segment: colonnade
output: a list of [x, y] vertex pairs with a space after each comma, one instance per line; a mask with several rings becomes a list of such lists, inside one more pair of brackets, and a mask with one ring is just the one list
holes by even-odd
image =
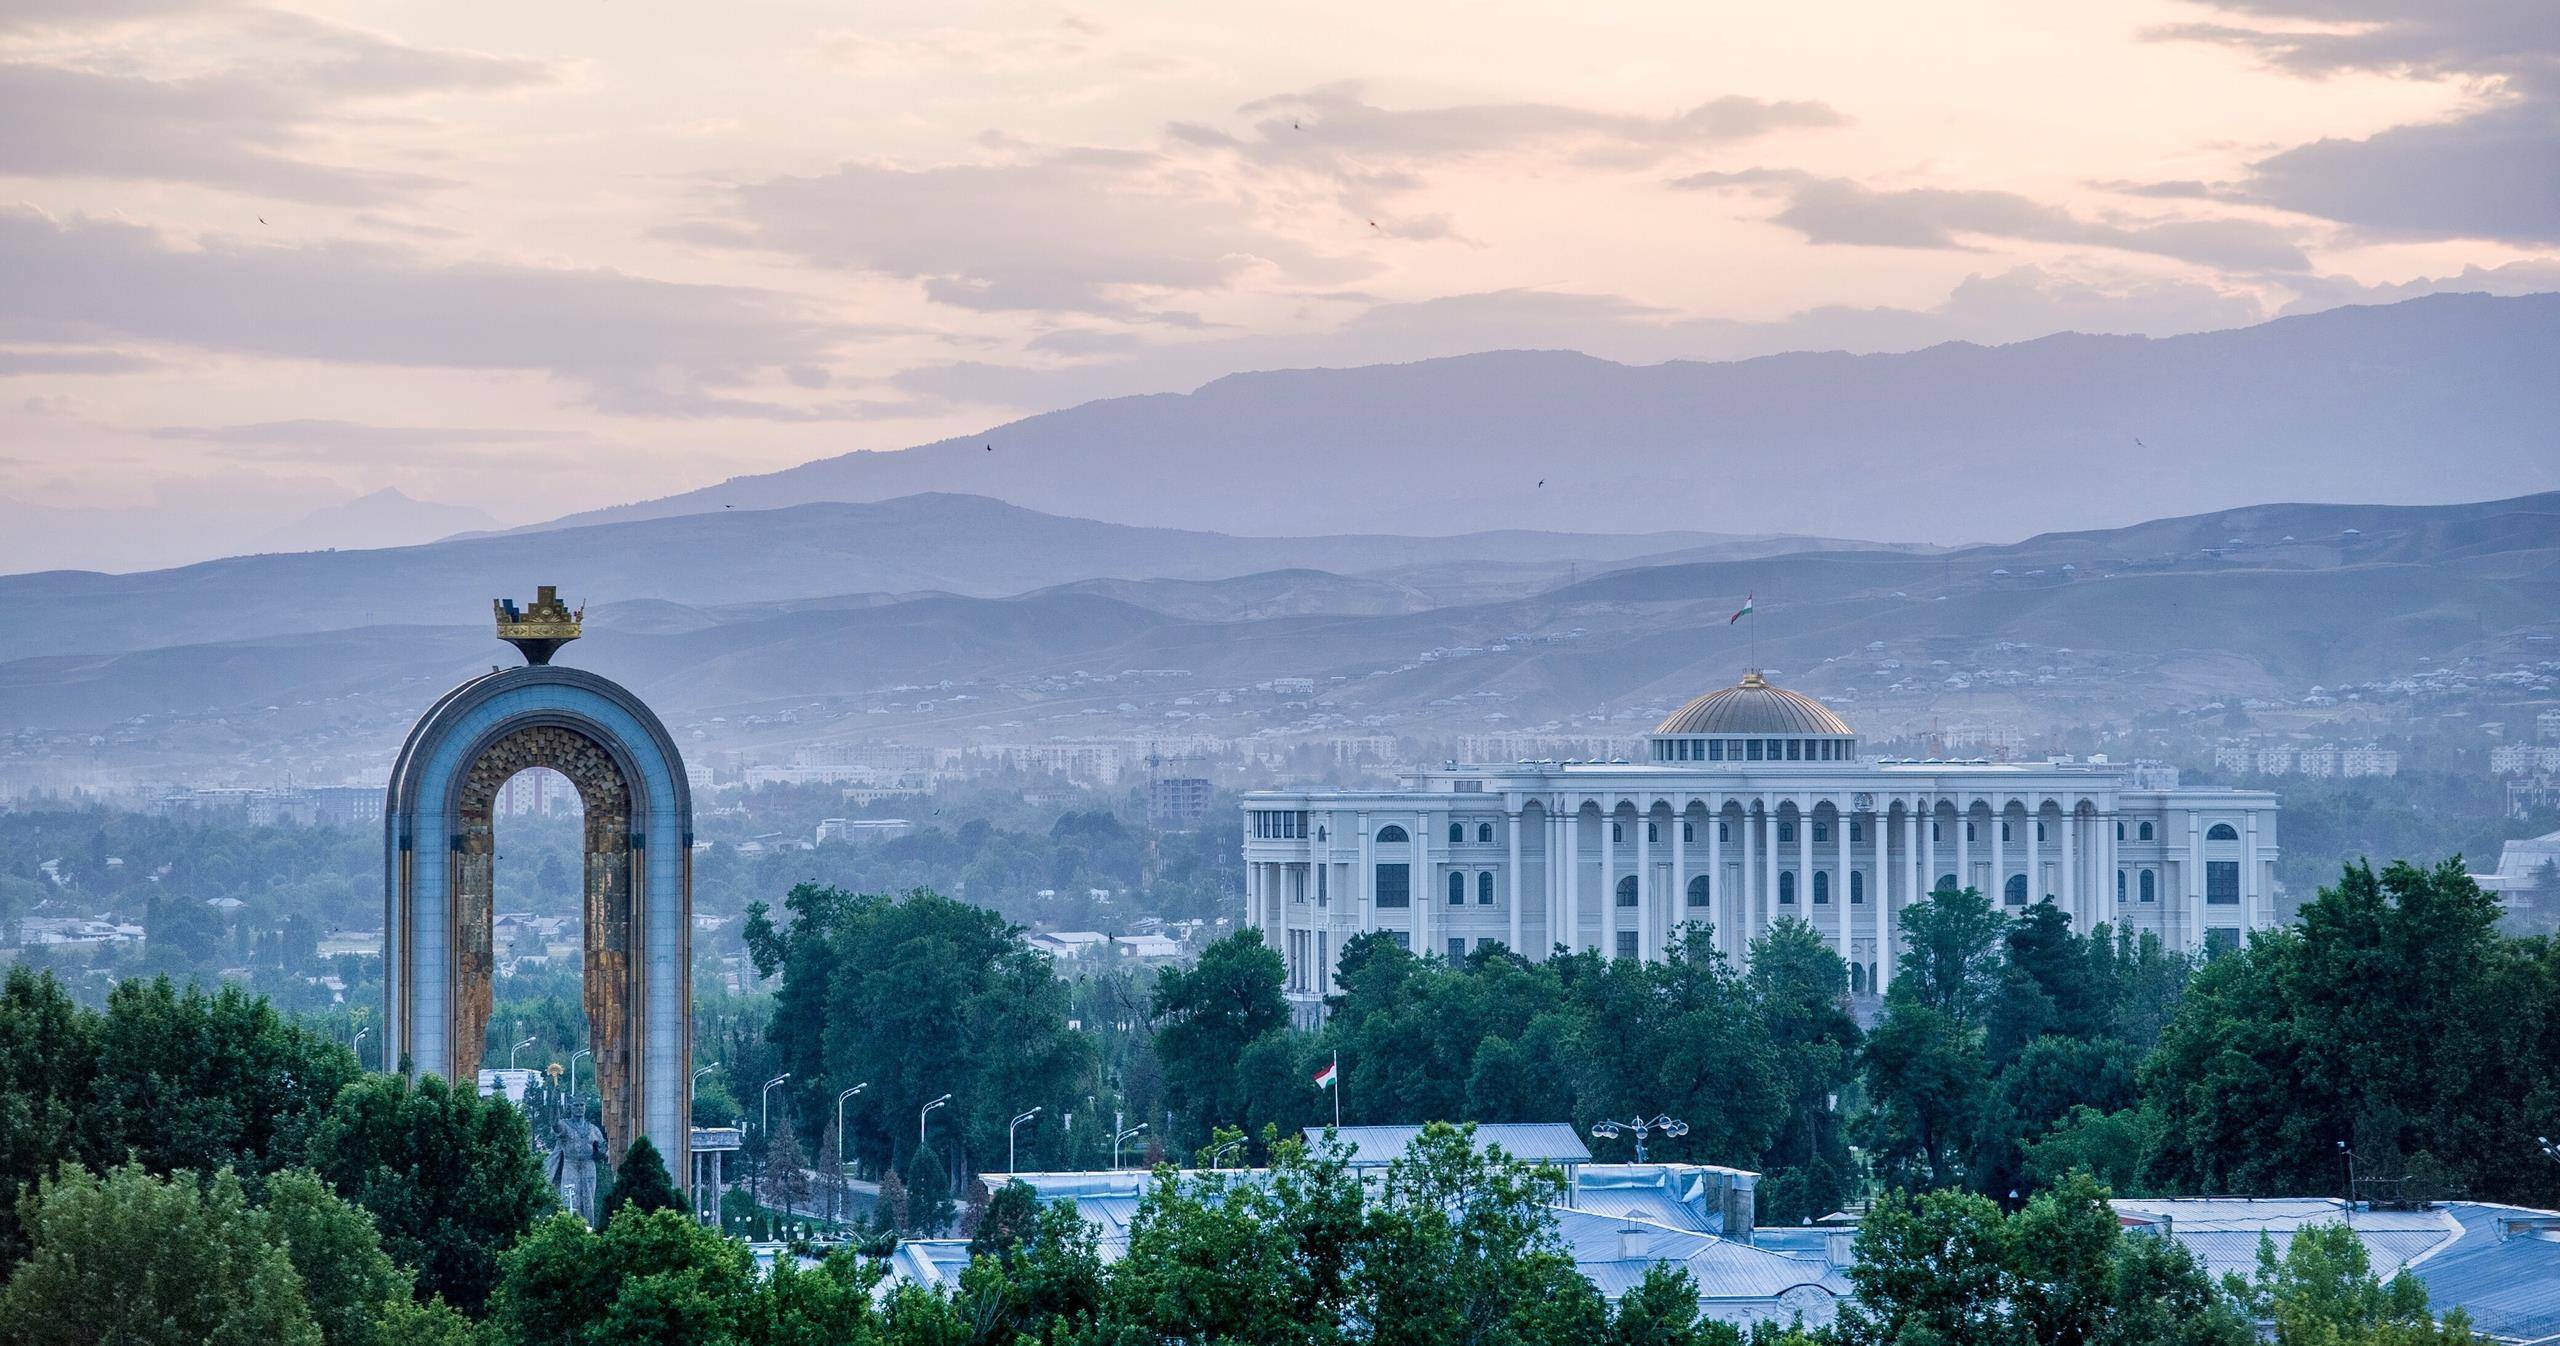
[[[1747, 962], [1750, 944], [1785, 915], [1806, 920], [1861, 971], [1860, 984], [1878, 992], [1889, 986], [1898, 954], [1898, 913], [1939, 886], [1975, 887], [2006, 911], [2050, 897], [2082, 933], [2118, 922], [2119, 820], [2111, 794], [2049, 791], [1610, 790], [1414, 797], [1413, 805], [1313, 811], [1302, 860], [1247, 863], [1247, 925], [1281, 933], [1300, 991], [1328, 991], [1340, 941], [1361, 930], [1403, 931], [1416, 952], [1441, 952], [1447, 938], [1497, 938], [1538, 958], [1558, 947], [1659, 960], [1690, 922], [1709, 923], [1724, 954]], [[2145, 862], [2180, 884], [2176, 909], [2163, 908], [2163, 934], [2175, 949], [2199, 947], [2207, 921], [2202, 812], [2186, 810], [2184, 858]], [[2272, 922], [2272, 898], [2259, 878], [2257, 813], [2250, 811], [2239, 847], [2244, 927]], [[1382, 867], [1405, 871], [1403, 899], [1380, 890]], [[1458, 903], [1443, 899], [1449, 873], [1470, 876]], [[1485, 874], [1494, 874], [1497, 911], [1480, 901]]]

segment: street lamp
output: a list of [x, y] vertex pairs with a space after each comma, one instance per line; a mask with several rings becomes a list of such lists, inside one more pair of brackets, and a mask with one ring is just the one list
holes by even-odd
[[508, 1061], [510, 1070], [516, 1069], [516, 1053], [525, 1047], [534, 1045], [536, 1038], [528, 1037], [510, 1047]]
[[1015, 1133], [1021, 1125], [1033, 1119], [1043, 1111], [1042, 1107], [1037, 1106], [1021, 1113], [1012, 1118], [1008, 1130], [1008, 1164], [1007, 1171], [1009, 1175], [1018, 1171], [1016, 1160]]
[[1608, 1139], [1626, 1135], [1632, 1137], [1635, 1149], [1635, 1163], [1646, 1163], [1646, 1138], [1656, 1132], [1673, 1139], [1686, 1134], [1689, 1128], [1685, 1122], [1671, 1117], [1665, 1112], [1650, 1119], [1638, 1118], [1624, 1121], [1605, 1119], [1592, 1127], [1594, 1137]]
[[919, 1113], [919, 1147], [926, 1145], [926, 1120], [931, 1112], [949, 1105], [952, 1095], [946, 1093], [923, 1105]]
[[769, 1080], [764, 1085], [760, 1095], [761, 1117], [761, 1129], [769, 1137], [770, 1125], [770, 1094], [772, 1090], [792, 1077], [792, 1072], [785, 1072]]
[[1210, 1148], [1206, 1153], [1207, 1166], [1214, 1171], [1218, 1166], [1217, 1158], [1221, 1154], [1246, 1144], [1247, 1137], [1238, 1136]]
[[1113, 1143], [1113, 1169], [1118, 1170], [1121, 1166], [1121, 1150], [1124, 1142], [1147, 1130], [1148, 1123], [1142, 1122], [1116, 1134]]
[[836, 1161], [840, 1171], [844, 1165], [844, 1106], [849, 1099], [867, 1089], [867, 1080], [847, 1088], [838, 1095], [836, 1101]]
[[360, 1068], [362, 1068], [361, 1043], [370, 1034], [370, 1025], [359, 1028], [350, 1044], [350, 1050], [356, 1055]]
[[580, 1057], [592, 1057], [592, 1049], [582, 1048], [574, 1052], [569, 1062], [568, 1081], [568, 1091], [573, 1098], [576, 1093], [576, 1082], [575, 1078], [577, 1063]]
[[2355, 1155], [2347, 1140], [2339, 1140], [2336, 1144], [2345, 1164], [2348, 1186], [2348, 1209], [2352, 1213], [2356, 1200]]
[[719, 1063], [716, 1062], [696, 1069], [691, 1074], [690, 1086], [698, 1088], [699, 1082], [704, 1075], [719, 1069]]

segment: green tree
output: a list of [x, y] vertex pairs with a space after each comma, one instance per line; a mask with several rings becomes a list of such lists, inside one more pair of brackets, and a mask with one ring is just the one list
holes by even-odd
[[384, 1334], [387, 1306], [410, 1301], [413, 1279], [385, 1254], [373, 1218], [365, 1210], [342, 1199], [317, 1177], [305, 1170], [287, 1169], [268, 1178], [263, 1205], [269, 1235], [284, 1247], [301, 1281], [303, 1298], [326, 1346], [390, 1346], [401, 1339]]
[[621, 1208], [628, 1206], [644, 1211], [669, 1210], [688, 1211], [689, 1204], [676, 1186], [653, 1142], [645, 1134], [635, 1138], [613, 1176], [612, 1183], [600, 1205], [600, 1218], [608, 1224]]
[[96, 1017], [79, 1009], [57, 979], [13, 967], [0, 987], [0, 1269], [12, 1265], [25, 1250], [18, 1223], [19, 1200], [59, 1163], [80, 1161], [91, 1153], [80, 1134], [80, 1109], [92, 1090], [97, 1070]]
[[163, 1180], [130, 1163], [100, 1179], [74, 1167], [47, 1181], [25, 1204], [23, 1216], [31, 1253], [0, 1293], [0, 1339], [25, 1346], [82, 1346], [130, 1343], [202, 1343], [206, 1346], [323, 1346], [292, 1260], [245, 1199], [240, 1181], [227, 1171], [205, 1182], [188, 1173]]
[[480, 1312], [497, 1280], [500, 1255], [555, 1203], [521, 1116], [501, 1098], [483, 1098], [430, 1076], [412, 1085], [397, 1076], [375, 1076], [348, 1087], [314, 1131], [309, 1150], [310, 1167], [340, 1192], [372, 1213], [393, 1258], [416, 1273], [418, 1297], [440, 1296], [469, 1314]]
[[2441, 1325], [2429, 1315], [2425, 1286], [2404, 1270], [2386, 1281], [2374, 1275], [2363, 1240], [2343, 1224], [2322, 1224], [2299, 1229], [2281, 1257], [2262, 1235], [2255, 1277], [2244, 1283], [2234, 1276], [2233, 1289], [2258, 1319], [2272, 1324], [2276, 1346], [2465, 1346], [2477, 1340], [2458, 1313]]
[[1741, 1346], [1741, 1334], [1732, 1327], [1702, 1317], [1698, 1286], [1686, 1269], [1657, 1262], [1649, 1267], [1641, 1280], [1621, 1297], [1608, 1336], [1609, 1346]]
[[698, 1225], [680, 1210], [645, 1211], [628, 1206], [600, 1233], [568, 1213], [555, 1214], [516, 1243], [504, 1256], [502, 1277], [492, 1298], [490, 1322], [517, 1344], [561, 1343], [565, 1346], [727, 1346], [742, 1339], [742, 1330], [755, 1319], [756, 1271], [745, 1246]]
[[1157, 1025], [1154, 1050], [1166, 1069], [1169, 1101], [1188, 1118], [1193, 1136], [1203, 1136], [1222, 1123], [1247, 1126], [1260, 1119], [1248, 1117], [1244, 1105], [1250, 1093], [1240, 1073], [1248, 1048], [1258, 1040], [1288, 1028], [1289, 1014], [1284, 994], [1285, 964], [1257, 932], [1242, 931], [1206, 946], [1193, 967], [1169, 969], [1158, 977], [1152, 1001]]
[[1851, 1082], [1862, 1035], [1848, 1009], [1847, 965], [1809, 925], [1784, 919], [1753, 945], [1748, 986], [1782, 1081], [1787, 1114], [1758, 1160], [1766, 1175], [1760, 1187], [1760, 1216], [1771, 1223], [1792, 1224], [1842, 1208], [1850, 1194], [1851, 1168], [1842, 1110], [1835, 1103]]

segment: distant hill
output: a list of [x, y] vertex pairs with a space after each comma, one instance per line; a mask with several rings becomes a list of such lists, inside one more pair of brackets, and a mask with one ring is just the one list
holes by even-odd
[[1957, 343], [1900, 355], [1792, 354], [1742, 361], [1629, 367], [1569, 352], [1508, 351], [1399, 365], [1236, 374], [1189, 393], [1099, 401], [905, 451], [852, 453], [674, 496], [568, 517], [561, 526], [950, 490], [997, 497], [1037, 510], [1124, 523], [1248, 532], [1454, 533], [1511, 527], [1599, 531], [1688, 529], [1956, 541], [2021, 537], [2047, 529], [2107, 527], [2294, 497], [2451, 503], [2560, 486], [2560, 296], [2437, 295], [2386, 306], [2341, 308], [2235, 330], [2165, 338], [2065, 334], [1996, 348]]
[[[1434, 710], [1493, 695], [1514, 725], [1603, 705], [1668, 706], [1757, 662], [1781, 671], [1781, 682], [1833, 699], [1859, 724], [1858, 697], [1888, 675], [1938, 682], [1984, 667], [2011, 670], [2030, 684], [2058, 665], [2062, 680], [2019, 693], [2044, 712], [2101, 716], [2406, 673], [2468, 652], [2513, 659], [2527, 635], [2560, 636], [2560, 493], [2458, 506], [2270, 505], [1932, 556], [1833, 551], [1628, 568], [1495, 601], [1412, 608], [1417, 596], [1390, 583], [1295, 571], [1199, 581], [1077, 582], [1010, 597], [882, 592], [730, 607], [636, 600], [594, 610], [597, 629], [565, 658], [631, 684], [680, 726], [690, 717], [859, 702], [891, 686], [970, 686], [974, 697], [906, 727], [960, 729], [1062, 707], [1108, 713], [1127, 694], [1033, 693], [1037, 679], [1136, 669], [1182, 669], [1180, 686], [1237, 687], [1280, 676], [1313, 676], [1351, 713], [1417, 715], [1482, 729], [1482, 711]], [[0, 662], [0, 726], [101, 727], [133, 715], [197, 714], [361, 697], [383, 704], [383, 734], [451, 682], [501, 657], [476, 611], [447, 625], [368, 628], [320, 639], [276, 631], [182, 647]], [[1756, 594], [1761, 611], [1738, 628], [1724, 621], [1741, 594]], [[853, 717], [861, 731], [892, 723]]]
[[1429, 585], [1432, 567], [1454, 567], [1462, 590], [1477, 564], [1528, 565], [1540, 581], [1586, 567], [1664, 554], [1760, 555], [1792, 544], [1698, 532], [1627, 535], [1580, 535], [1518, 531], [1424, 538], [1389, 536], [1239, 537], [1189, 530], [1140, 528], [1044, 514], [977, 496], [927, 495], [870, 504], [817, 504], [770, 511], [732, 510], [529, 534], [499, 534], [391, 549], [254, 555], [132, 575], [58, 571], [0, 577], [0, 660], [42, 653], [91, 653], [386, 624], [484, 622], [491, 597], [526, 594], [535, 583], [556, 583], [571, 602], [606, 604], [638, 599], [689, 606], [791, 602], [855, 593], [940, 591], [991, 597], [1093, 579], [1210, 579], [1303, 567], [1344, 574], [1394, 567], [1419, 571], [1406, 585]]
[[266, 535], [258, 541], [257, 550], [300, 551], [347, 548], [378, 548], [428, 542], [460, 533], [498, 529], [499, 520], [474, 507], [415, 500], [393, 486], [332, 506], [324, 507]]

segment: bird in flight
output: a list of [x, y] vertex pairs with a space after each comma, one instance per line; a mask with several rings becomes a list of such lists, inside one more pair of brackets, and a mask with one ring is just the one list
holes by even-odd
[[1376, 221], [1371, 220], [1367, 222], [1373, 230], [1380, 229]]
[[2140, 439], [2137, 436], [2134, 441], [2138, 447], [2145, 447]]
[[263, 217], [257, 217], [259, 222], [262, 226], [267, 224]]
[[986, 451], [992, 453], [992, 446], [993, 445], [989, 444], [985, 446]]
[[1545, 484], [1545, 479], [1540, 479], [1537, 483], [1538, 487], [1542, 488]]

